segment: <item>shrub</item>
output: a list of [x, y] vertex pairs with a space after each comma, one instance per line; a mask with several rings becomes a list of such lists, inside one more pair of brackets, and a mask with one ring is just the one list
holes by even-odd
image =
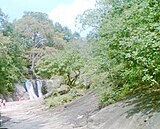
[[124, 2], [123, 4], [113, 7], [107, 15], [103, 19], [100, 24], [101, 28], [99, 30], [99, 36], [95, 45], [96, 52], [95, 54], [99, 60], [99, 65], [98, 72], [106, 74], [106, 78], [104, 81], [104, 86], [106, 86], [111, 90], [107, 90], [102, 96], [102, 102], [108, 104], [106, 103], [111, 103], [131, 94], [141, 93], [142, 91], [146, 93], [150, 93], [155, 90], [159, 90], [160, 80], [160, 47], [159, 43], [160, 39], [159, 32], [160, 34], [159, 22], [160, 14], [159, 16], [160, 8], [160, 3], [158, 0], [154, 0], [146, 1], [148, 0], [140, 1], [135, 0], [135, 1]]
[[59, 75], [64, 77], [65, 81], [65, 85], [66, 84], [72, 87], [72, 86], [76, 85], [76, 81], [77, 81], [80, 75], [81, 69], [83, 66], [83, 60], [78, 52], [70, 49], [62, 51], [60, 51], [53, 56], [49, 56], [51, 55], [44, 57], [44, 58], [41, 62], [37, 67], [37, 73], [43, 77], [46, 78], [50, 78], [55, 75]]

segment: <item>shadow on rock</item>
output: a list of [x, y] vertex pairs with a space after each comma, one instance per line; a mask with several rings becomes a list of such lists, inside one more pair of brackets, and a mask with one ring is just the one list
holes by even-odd
[[2, 122], [5, 123], [10, 120], [12, 119], [6, 116], [2, 116]]
[[130, 117], [134, 115], [134, 114], [141, 113], [143, 115], [150, 115], [150, 117], [151, 117], [153, 113], [158, 112], [160, 112], [160, 92], [156, 92], [156, 91], [148, 94], [146, 93], [143, 93], [130, 97], [128, 101], [128, 97], [126, 103], [125, 107], [126, 106], [132, 106], [132, 108], [126, 112], [128, 114], [127, 117]]

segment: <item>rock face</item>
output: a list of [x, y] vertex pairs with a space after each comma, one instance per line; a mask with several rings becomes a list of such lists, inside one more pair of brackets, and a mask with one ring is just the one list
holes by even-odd
[[[1, 95], [0, 97], [7, 100], [8, 102], [15, 101], [24, 100], [28, 100], [29, 98], [29, 96], [24, 87], [24, 84], [22, 83], [18, 83], [20, 84], [15, 84], [15, 88], [13, 94], [7, 96], [3, 96]], [[51, 79], [53, 80], [44, 80], [43, 87], [45, 87], [46, 92], [49, 96], [50, 92], [51, 94], [53, 90], [60, 88], [61, 84], [63, 80], [63, 78], [59, 76], [55, 76], [55, 77]]]
[[135, 105], [129, 105], [124, 102], [118, 102], [118, 103], [108, 106], [101, 110], [97, 113], [91, 116], [88, 121], [88, 127], [91, 129], [160, 129], [160, 113], [156, 112], [148, 113], [150, 112], [143, 112], [143, 110], [139, 110], [142, 108], [140, 106], [138, 110], [137, 106], [135, 109]]
[[[160, 111], [156, 110], [151, 110], [154, 112], [149, 112], [151, 111], [143, 102], [143, 106], [139, 105], [137, 107], [137, 103], [132, 103], [134, 102], [129, 103], [125, 101], [118, 102], [114, 104], [108, 106], [100, 110], [99, 111], [98, 104], [98, 98], [100, 97], [93, 92], [87, 92], [86, 95], [64, 105], [61, 105], [47, 111], [43, 104], [43, 100], [38, 99], [33, 101], [29, 100], [20, 102], [11, 102], [7, 104], [6, 109], [2, 112], [2, 116], [8, 119], [3, 125], [10, 129], [160, 129]], [[146, 108], [145, 111], [142, 107]]]
[[61, 85], [57, 90], [60, 95], [61, 95], [65, 94], [69, 92], [69, 86], [67, 85]]
[[44, 96], [44, 98], [47, 98], [51, 96], [53, 91], [59, 89], [60, 89], [61, 85], [63, 81], [63, 77], [59, 76], [55, 76], [50, 80], [44, 80], [44, 86], [46, 90], [46, 92]]
[[49, 93], [58, 88], [59, 88], [63, 80], [63, 78], [59, 76], [56, 76], [50, 80], [44, 80], [45, 85], [48, 93]]
[[22, 83], [19, 83], [15, 85], [15, 88], [13, 94], [6, 96], [4, 96], [2, 97], [8, 101], [18, 101], [23, 99], [24, 100], [28, 100], [29, 98], [28, 94], [25, 89]]

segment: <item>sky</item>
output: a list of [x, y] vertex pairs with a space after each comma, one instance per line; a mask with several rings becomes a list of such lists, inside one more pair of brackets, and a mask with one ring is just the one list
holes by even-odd
[[[9, 20], [11, 21], [15, 19], [18, 19], [22, 17], [24, 11], [34, 11], [46, 13], [50, 16], [48, 17], [54, 21], [52, 22], [58, 22], [63, 25], [61, 26], [66, 26], [74, 31], [79, 31], [75, 26], [75, 19], [77, 15], [82, 14], [85, 10], [89, 9], [94, 8], [95, 4], [95, 0], [0, 0], [0, 7], [4, 13], [8, 15], [9, 16]], [[82, 34], [83, 36], [83, 33]]]

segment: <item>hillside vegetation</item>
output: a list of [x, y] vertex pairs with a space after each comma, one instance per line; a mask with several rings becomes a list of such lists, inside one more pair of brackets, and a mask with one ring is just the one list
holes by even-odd
[[[86, 26], [91, 25], [95, 31], [92, 31], [92, 40], [94, 48], [93, 53], [97, 65], [95, 74], [98, 79], [95, 84], [95, 87], [99, 87], [102, 91], [101, 106], [105, 106], [106, 105], [125, 98], [128, 96], [136, 96], [142, 98], [148, 96], [151, 104], [153, 107], [157, 107], [158, 103], [155, 102], [159, 100], [158, 99], [160, 80], [160, 66], [159, 58], [160, 56], [160, 49], [159, 45], [160, 37], [160, 23], [159, 25], [160, 17], [160, 2], [157, 0], [125, 0], [121, 1], [117, 0], [107, 0], [101, 1], [97, 1], [97, 9], [93, 10], [89, 10], [85, 12], [83, 16], [79, 16], [80, 21], [82, 21], [82, 26]], [[96, 21], [95, 18], [93, 14], [97, 14]], [[95, 28], [95, 24], [97, 25]]]
[[64, 84], [68, 85], [70, 89], [77, 87], [94, 88], [100, 93], [101, 97], [100, 106], [102, 107], [130, 96], [137, 97], [140, 99], [146, 99], [146, 95], [148, 98], [149, 108], [157, 109], [159, 104], [160, 80], [160, 0], [97, 0], [96, 8], [94, 9], [85, 11], [84, 14], [77, 17], [77, 24], [80, 23], [83, 28], [89, 27], [93, 29], [88, 35], [86, 39], [82, 39], [77, 32], [72, 33], [67, 27], [62, 27], [59, 23], [53, 24], [46, 14], [38, 12], [25, 12], [22, 18], [11, 23], [7, 22], [7, 17], [1, 10], [0, 20], [1, 24], [0, 47], [0, 92], [5, 93], [11, 92], [13, 84], [18, 81], [22, 81], [26, 76], [30, 76], [32, 78], [35, 76], [39, 76], [45, 79], [51, 79], [54, 75], [64, 76]]

